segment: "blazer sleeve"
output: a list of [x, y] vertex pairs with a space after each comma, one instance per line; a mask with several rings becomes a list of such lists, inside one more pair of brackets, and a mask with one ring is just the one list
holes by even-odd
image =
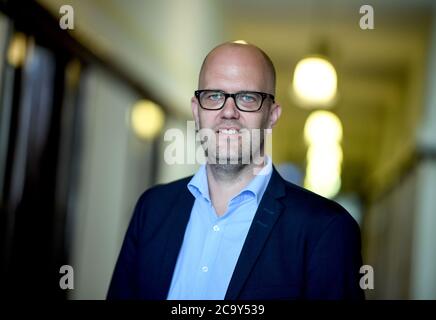
[[124, 239], [118, 259], [113, 273], [112, 278], [107, 295], [107, 300], [124, 299], [134, 299], [138, 297], [137, 276], [137, 248], [138, 238], [141, 222], [141, 214], [144, 204], [145, 193], [139, 199], [136, 205]]
[[306, 277], [306, 290], [305, 295], [307, 299], [320, 300], [345, 299], [360, 300], [364, 299], [364, 293], [359, 284], [360, 278], [359, 270], [362, 265], [360, 229], [357, 223], [349, 214], [345, 212], [334, 217], [325, 229], [320, 238], [317, 242], [308, 262], [308, 267]]

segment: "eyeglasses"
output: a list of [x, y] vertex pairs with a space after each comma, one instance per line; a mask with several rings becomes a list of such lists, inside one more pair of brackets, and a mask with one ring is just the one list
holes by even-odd
[[221, 90], [195, 90], [195, 95], [200, 105], [203, 109], [210, 110], [219, 110], [223, 108], [226, 102], [229, 97], [233, 98], [236, 106], [238, 110], [245, 112], [255, 112], [261, 109], [264, 101], [267, 97], [271, 97], [273, 104], [275, 99], [274, 95], [262, 92], [250, 91], [241, 91], [234, 93], [227, 93]]

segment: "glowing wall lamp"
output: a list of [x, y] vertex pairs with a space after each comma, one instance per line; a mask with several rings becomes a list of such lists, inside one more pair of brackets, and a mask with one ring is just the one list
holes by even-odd
[[334, 104], [337, 94], [337, 76], [336, 71], [332, 64], [327, 59], [322, 56], [309, 56], [298, 62], [294, 72], [292, 86], [292, 94], [300, 106], [307, 108], [326, 108], [330, 107]]
[[22, 33], [15, 33], [11, 39], [8, 49], [7, 54], [7, 60], [9, 64], [16, 68], [20, 67], [23, 65], [26, 58], [27, 46], [28, 48], [27, 40], [26, 36]]
[[165, 117], [163, 112], [160, 106], [151, 101], [147, 100], [139, 100], [133, 107], [131, 113], [130, 119], [133, 130], [138, 137], [145, 140], [149, 140], [154, 138], [162, 129], [164, 123]]

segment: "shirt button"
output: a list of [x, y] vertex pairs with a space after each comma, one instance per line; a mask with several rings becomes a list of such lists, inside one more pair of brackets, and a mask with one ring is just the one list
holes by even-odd
[[208, 267], [207, 266], [203, 266], [202, 269], [203, 272], [208, 272]]
[[213, 230], [217, 232], [221, 230], [220, 229], [218, 225], [214, 225], [213, 228]]

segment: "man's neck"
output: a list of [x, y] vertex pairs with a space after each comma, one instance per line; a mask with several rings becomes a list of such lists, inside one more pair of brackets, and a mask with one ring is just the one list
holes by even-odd
[[250, 183], [260, 169], [266, 165], [266, 159], [263, 160], [259, 166], [254, 163], [248, 164], [207, 164], [207, 175], [210, 197], [218, 216], [223, 215], [227, 210], [228, 202]]

